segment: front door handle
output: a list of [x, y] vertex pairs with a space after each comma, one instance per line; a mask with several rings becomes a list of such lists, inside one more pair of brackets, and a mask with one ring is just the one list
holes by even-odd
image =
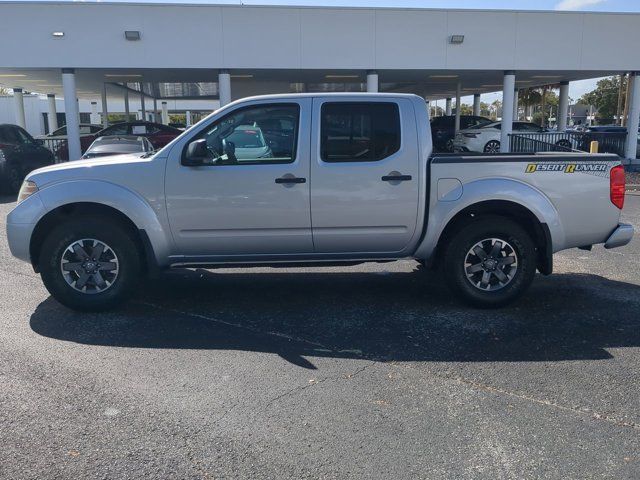
[[276, 184], [299, 184], [306, 183], [306, 178], [290, 176], [283, 176], [285, 177], [276, 178], [275, 181]]
[[388, 175], [381, 177], [382, 181], [392, 182], [395, 181], [399, 182], [404, 181], [408, 181], [412, 180], [412, 176], [410, 175], [405, 175], [395, 174], [393, 175]]

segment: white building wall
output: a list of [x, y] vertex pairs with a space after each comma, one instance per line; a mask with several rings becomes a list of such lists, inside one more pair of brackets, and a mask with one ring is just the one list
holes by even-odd
[[[496, 11], [482, 10], [323, 8], [151, 4], [67, 3], [38, 3], [38, 15], [33, 14], [33, 3], [6, 3], [0, 3], [0, 18], [4, 19], [0, 33], [0, 45], [21, 45], [19, 49], [5, 48], [0, 57], [0, 68], [68, 67], [83, 68], [264, 68], [455, 69], [608, 70], [617, 71], [640, 70], [640, 52], [631, 46], [640, 44], [640, 14], [623, 14]], [[124, 30], [140, 30], [143, 40], [133, 42], [124, 40]], [[450, 45], [447, 40], [451, 34], [465, 34], [463, 45]], [[175, 55], [175, 38], [189, 38], [188, 46]], [[62, 40], [51, 36], [54, 29], [66, 32]], [[557, 35], [541, 35], [541, 26]], [[102, 46], [96, 56], [96, 45]]]

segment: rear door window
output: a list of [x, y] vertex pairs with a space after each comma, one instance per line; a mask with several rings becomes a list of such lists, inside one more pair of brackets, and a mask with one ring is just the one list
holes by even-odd
[[388, 102], [352, 103], [341, 103], [326, 103], [322, 105], [321, 116], [321, 159], [326, 162], [349, 162], [378, 161], [390, 156], [399, 150], [401, 142], [400, 119], [399, 110], [397, 104]]

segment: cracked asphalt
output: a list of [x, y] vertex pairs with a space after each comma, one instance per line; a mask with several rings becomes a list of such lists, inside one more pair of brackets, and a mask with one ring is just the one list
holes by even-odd
[[[143, 285], [134, 301], [119, 311], [102, 314], [77, 314], [53, 302], [31, 268], [11, 257], [3, 234], [0, 250], [0, 479], [157, 479], [286, 478], [619, 479], [640, 479], [640, 237], [621, 250], [566, 251], [555, 256], [555, 275], [537, 278], [527, 296], [513, 306], [497, 311], [477, 311], [458, 304], [436, 278], [409, 261], [336, 268], [217, 270], [174, 271]], [[640, 196], [628, 195], [624, 218], [640, 231]], [[13, 200], [0, 198], [1, 230]]]

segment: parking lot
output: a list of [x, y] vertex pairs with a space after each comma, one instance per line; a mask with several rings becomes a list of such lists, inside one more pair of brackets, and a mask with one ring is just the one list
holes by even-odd
[[[0, 436], [0, 478], [459, 478], [640, 478], [640, 238], [622, 250], [567, 251], [557, 255], [554, 276], [537, 278], [524, 300], [498, 311], [476, 311], [456, 303], [434, 274], [427, 274], [411, 261], [337, 268], [174, 271], [142, 286], [139, 296], [123, 310], [104, 314], [78, 314], [65, 309], [50, 298], [32, 268], [11, 258], [4, 235], [0, 238]], [[624, 218], [640, 231], [640, 196], [628, 195]], [[13, 199], [0, 199], [1, 231]]]

